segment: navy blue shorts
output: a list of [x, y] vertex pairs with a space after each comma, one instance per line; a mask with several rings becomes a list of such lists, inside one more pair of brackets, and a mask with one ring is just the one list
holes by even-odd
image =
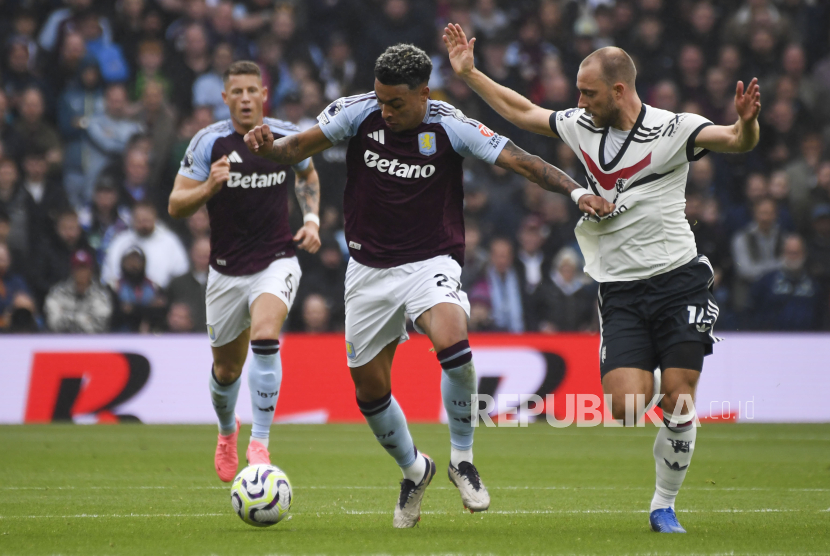
[[684, 342], [704, 343], [704, 355], [711, 354], [713, 345], [717, 340], [712, 331], [720, 311], [712, 292], [714, 279], [712, 266], [705, 256], [698, 256], [690, 262], [674, 270], [643, 280], [601, 283], [599, 289], [600, 328], [601, 332], [600, 361], [601, 377], [613, 369], [631, 367], [653, 372], [662, 362], [672, 346]]

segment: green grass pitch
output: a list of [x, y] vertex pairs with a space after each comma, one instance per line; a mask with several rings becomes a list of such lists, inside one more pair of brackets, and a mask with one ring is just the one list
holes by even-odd
[[[830, 554], [830, 425], [704, 425], [699, 431], [695, 456], [678, 500], [679, 520], [690, 532], [686, 535], [659, 535], [648, 531], [648, 509], [654, 481], [652, 446], [656, 429], [580, 428], [555, 429], [539, 422], [526, 428], [478, 429], [475, 460], [492, 495], [491, 512], [473, 515], [463, 511], [459, 496], [446, 477], [449, 447], [446, 426], [413, 424], [412, 433], [420, 449], [434, 457], [439, 471], [426, 493], [421, 524], [413, 530], [393, 530], [392, 515], [400, 473], [364, 425], [274, 426], [271, 443], [273, 460], [290, 475], [295, 495], [290, 519], [265, 530], [247, 526], [232, 513], [228, 488], [216, 478], [213, 468], [215, 426], [0, 426], [0, 555], [69, 555], [168, 554], [174, 555], [363, 554]], [[243, 455], [249, 429], [244, 426], [239, 449]]]

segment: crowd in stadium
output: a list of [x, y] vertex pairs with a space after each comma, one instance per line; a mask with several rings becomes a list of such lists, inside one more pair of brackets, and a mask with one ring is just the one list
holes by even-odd
[[[746, 155], [709, 155], [692, 165], [687, 186], [687, 216], [700, 250], [714, 263], [720, 312], [717, 330], [830, 330], [830, 103], [830, 6], [811, 0], [694, 1], [690, 0], [278, 0], [7, 0], [0, 7], [0, 329], [9, 332], [182, 332], [206, 330], [204, 296], [209, 256], [209, 222], [205, 208], [182, 222], [168, 217], [167, 200], [186, 147], [196, 131], [230, 115], [221, 98], [223, 71], [236, 59], [256, 60], [270, 93], [270, 115], [309, 128], [330, 101], [372, 89], [374, 60], [389, 45], [408, 41], [432, 55], [431, 98], [445, 100], [585, 183], [584, 169], [564, 142], [525, 133], [505, 123], [453, 74], [440, 36], [447, 21], [458, 22], [476, 41], [478, 65], [487, 75], [553, 111], [577, 106], [576, 74], [581, 59], [600, 46], [623, 47], [636, 61], [638, 94], [650, 105], [677, 112], [696, 112], [721, 125], [736, 121], [733, 101], [736, 82], [758, 77], [762, 90], [761, 143]], [[596, 284], [585, 275], [572, 229], [580, 216], [574, 203], [494, 166], [468, 162], [465, 172], [466, 259], [461, 282], [471, 301], [471, 331], [597, 331]], [[346, 254], [341, 203], [345, 178], [345, 146], [335, 146], [314, 159], [321, 181], [321, 250], [318, 254], [298, 253], [304, 274], [287, 329], [308, 332], [342, 331]], [[297, 207], [292, 210], [293, 230], [302, 224]]]

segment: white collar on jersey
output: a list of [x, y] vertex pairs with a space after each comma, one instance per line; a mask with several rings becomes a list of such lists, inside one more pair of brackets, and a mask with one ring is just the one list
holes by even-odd
[[641, 127], [645, 117], [646, 111], [646, 105], [642, 102], [640, 112], [634, 125], [628, 134], [622, 146], [619, 150], [614, 158], [610, 162], [606, 163], [605, 156], [605, 148], [609, 127], [605, 127], [602, 132], [602, 136], [600, 142], [598, 156], [601, 169], [607, 172], [614, 168], [620, 162], [629, 146], [637, 130]]

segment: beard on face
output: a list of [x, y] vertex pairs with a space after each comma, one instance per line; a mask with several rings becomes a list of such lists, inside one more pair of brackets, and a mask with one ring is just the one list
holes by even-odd
[[613, 102], [613, 98], [609, 92], [604, 105], [594, 112], [590, 113], [595, 126], [600, 128], [611, 127], [619, 128], [619, 123], [621, 120], [621, 109]]

